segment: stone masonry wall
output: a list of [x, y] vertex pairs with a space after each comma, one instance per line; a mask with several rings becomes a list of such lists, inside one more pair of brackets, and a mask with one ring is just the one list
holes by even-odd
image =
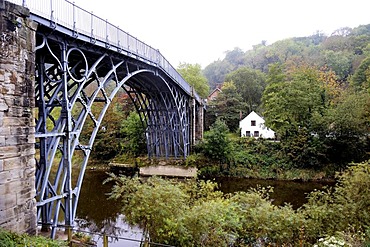
[[35, 38], [36, 24], [28, 19], [29, 13], [27, 9], [2, 0], [0, 0], [0, 227], [21, 233], [36, 234], [36, 206], [34, 185], [35, 181], [35, 133], [33, 113], [34, 103], [34, 97]]

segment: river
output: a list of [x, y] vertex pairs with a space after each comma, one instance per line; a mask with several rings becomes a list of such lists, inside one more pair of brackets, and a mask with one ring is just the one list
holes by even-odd
[[[135, 247], [140, 245], [138, 241], [140, 241], [142, 234], [141, 228], [135, 227], [132, 228], [125, 223], [124, 217], [120, 212], [120, 203], [116, 201], [107, 199], [107, 194], [110, 192], [112, 184], [101, 184], [107, 178], [106, 171], [95, 171], [87, 170], [85, 176], [81, 191], [77, 213], [77, 228], [91, 232], [103, 233], [110, 235], [118, 236], [129, 239], [135, 239], [136, 241], [110, 239], [109, 247], [115, 247], [122, 246]], [[285, 181], [233, 178], [216, 178], [214, 181], [218, 183], [221, 191], [228, 193], [238, 191], [245, 191], [252, 187], [259, 185], [266, 187], [270, 186], [274, 187], [274, 191], [271, 195], [274, 205], [282, 205], [286, 203], [292, 204], [293, 208], [297, 208], [307, 201], [306, 194], [315, 189], [320, 189], [324, 186], [334, 184], [327, 182], [307, 182]], [[102, 246], [102, 242], [101, 237], [95, 236], [94, 240], [98, 242], [98, 246]]]

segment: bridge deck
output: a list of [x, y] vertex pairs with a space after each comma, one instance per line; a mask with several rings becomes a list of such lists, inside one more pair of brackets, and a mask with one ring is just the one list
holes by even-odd
[[38, 23], [54, 28], [54, 29], [67, 35], [83, 41], [92, 43], [110, 50], [116, 52], [131, 56], [148, 64], [159, 68], [164, 72], [183, 89], [185, 93], [194, 97], [199, 104], [202, 100], [195, 91], [182, 77], [163, 55], [156, 49], [150, 46], [124, 31], [120, 28], [97, 16], [92, 13], [87, 11], [67, 0], [7, 0], [9, 1], [29, 8], [31, 14], [31, 18]]

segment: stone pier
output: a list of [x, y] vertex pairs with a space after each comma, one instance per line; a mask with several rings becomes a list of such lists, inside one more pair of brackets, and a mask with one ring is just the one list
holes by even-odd
[[35, 54], [35, 38], [36, 24], [28, 19], [29, 13], [27, 9], [2, 0], [0, 0], [0, 227], [21, 233], [35, 234], [37, 230], [36, 225], [35, 174], [35, 129], [33, 113], [34, 104]]

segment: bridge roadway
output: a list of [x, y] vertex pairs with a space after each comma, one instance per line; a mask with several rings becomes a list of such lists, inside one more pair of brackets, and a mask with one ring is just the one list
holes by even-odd
[[[68, 1], [62, 0], [9, 0], [30, 9], [30, 19], [39, 24], [36, 31], [36, 91], [35, 102], [37, 110], [36, 123], [36, 145], [37, 151], [36, 186], [37, 212], [38, 223], [45, 230], [51, 228], [51, 237], [55, 237], [55, 231], [59, 224], [73, 228], [80, 190], [89, 156], [92, 151], [93, 144], [107, 109], [119, 90], [123, 89], [132, 101], [146, 129], [147, 147], [149, 157], [169, 157], [182, 158], [186, 157], [197, 138], [201, 138], [203, 129], [203, 108], [202, 101], [195, 91], [181, 76], [162, 55], [159, 51], [144, 43], [117, 27]], [[17, 25], [22, 26], [21, 20], [17, 19]], [[83, 158], [76, 159], [77, 153]]]

